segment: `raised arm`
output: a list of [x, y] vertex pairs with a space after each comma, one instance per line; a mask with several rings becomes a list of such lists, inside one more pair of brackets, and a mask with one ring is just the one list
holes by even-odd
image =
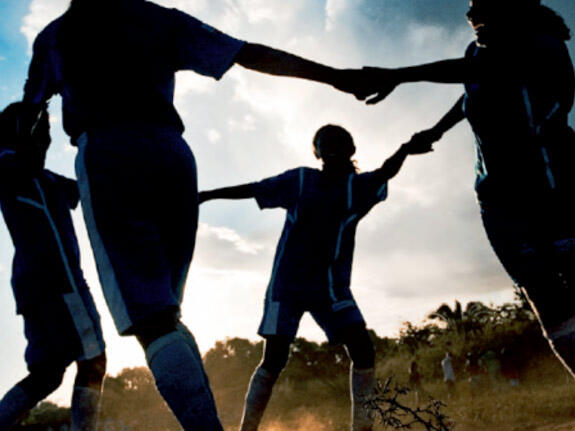
[[200, 204], [206, 201], [216, 199], [246, 199], [256, 197], [251, 183], [242, 185], [216, 189], [207, 191], [203, 191], [199, 193], [199, 202]]
[[245, 43], [234, 59], [236, 63], [248, 69], [272, 75], [293, 77], [325, 83], [345, 92], [353, 94], [361, 101], [376, 91], [377, 86], [375, 81], [370, 82], [365, 78], [366, 72], [360, 69], [337, 69], [314, 62], [286, 52], [263, 45], [251, 43]]
[[418, 142], [422, 145], [430, 145], [440, 140], [444, 133], [451, 129], [465, 118], [463, 108], [464, 96], [462, 95], [448, 112], [431, 128], [420, 132], [413, 135], [412, 140]]
[[380, 182], [383, 183], [392, 178], [399, 172], [408, 155], [423, 154], [433, 151], [430, 143], [423, 141], [417, 141], [412, 138], [409, 142], [402, 144], [396, 152], [384, 162], [380, 169], [375, 172]]

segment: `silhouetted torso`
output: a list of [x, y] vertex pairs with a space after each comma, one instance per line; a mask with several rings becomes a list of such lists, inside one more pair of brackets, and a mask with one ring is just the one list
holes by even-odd
[[70, 212], [78, 203], [78, 190], [75, 182], [44, 169], [37, 177], [14, 182], [5, 182], [0, 185], [0, 206], [15, 248], [12, 272], [12, 283], [18, 312], [21, 313], [38, 306], [45, 307], [53, 301], [59, 301], [62, 294], [74, 290], [69, 277], [73, 277], [74, 284], [85, 285], [80, 265], [79, 251]]
[[123, 6], [110, 7], [108, 12], [85, 19], [81, 16], [65, 14], [50, 24], [38, 37], [35, 44], [34, 56], [25, 93], [28, 100], [39, 101], [60, 92], [64, 99], [64, 127], [73, 138], [90, 129], [120, 124], [156, 124], [162, 126], [173, 126], [183, 132], [183, 124], [173, 105], [175, 71], [190, 70], [219, 79], [232, 64], [235, 55], [244, 43], [226, 35], [175, 9], [169, 9], [144, 1], [132, 1]]
[[287, 217], [276, 253], [273, 272], [269, 287], [273, 300], [301, 303], [306, 306], [344, 301], [352, 297], [349, 288], [357, 223], [378, 203], [387, 197], [387, 187], [371, 172], [360, 174], [345, 174], [338, 178], [328, 178], [319, 170], [308, 168], [298, 168], [254, 184], [254, 193], [260, 208], [281, 207], [287, 209]]
[[[477, 138], [477, 191], [480, 200], [484, 202], [537, 199], [550, 191], [549, 174], [552, 170], [557, 186], [572, 188], [573, 180], [566, 172], [572, 170], [565, 165], [567, 159], [573, 160], [575, 153], [575, 142], [567, 125], [567, 115], [573, 104], [575, 86], [572, 64], [565, 44], [556, 38], [540, 34], [533, 35], [487, 48], [480, 48], [472, 42], [465, 55], [481, 72], [481, 79], [476, 82], [466, 84], [465, 113]], [[546, 145], [550, 161], [545, 159], [541, 149], [542, 144]]]

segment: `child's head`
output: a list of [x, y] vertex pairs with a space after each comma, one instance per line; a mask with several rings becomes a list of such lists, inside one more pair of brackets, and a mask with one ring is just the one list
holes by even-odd
[[322, 160], [326, 164], [331, 164], [336, 163], [341, 164], [342, 162], [351, 163], [351, 159], [356, 149], [351, 134], [341, 126], [333, 125], [325, 125], [318, 130], [315, 135], [313, 140], [314, 154], [317, 158]]
[[0, 148], [5, 149], [10, 149], [14, 151], [28, 155], [36, 161], [43, 164], [47, 150], [51, 142], [50, 133], [49, 117], [46, 106], [36, 106], [21, 102], [17, 102], [9, 105], [0, 114]]

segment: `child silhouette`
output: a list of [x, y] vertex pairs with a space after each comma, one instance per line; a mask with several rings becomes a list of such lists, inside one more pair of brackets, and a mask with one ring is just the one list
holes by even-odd
[[351, 359], [352, 431], [371, 430], [372, 421], [363, 408], [363, 403], [374, 387], [374, 349], [363, 318], [350, 290], [350, 280], [356, 228], [359, 221], [378, 203], [387, 198], [387, 181], [397, 174], [408, 154], [417, 154], [431, 151], [430, 144], [406, 143], [376, 171], [358, 174], [351, 158], [356, 151], [352, 136], [340, 126], [326, 125], [318, 130], [313, 141], [314, 155], [324, 163], [321, 170], [303, 167], [255, 183], [213, 190], [199, 193], [200, 202], [215, 199], [236, 199], [255, 198], [261, 209], [280, 207], [287, 210], [286, 220], [276, 253], [270, 282], [266, 294], [264, 315], [258, 333], [266, 339], [264, 355], [250, 382], [240, 431], [253, 431], [257, 429], [275, 382], [288, 360], [290, 345], [296, 335], [299, 323], [304, 312], [309, 312], [324, 331], [330, 341], [344, 344]]

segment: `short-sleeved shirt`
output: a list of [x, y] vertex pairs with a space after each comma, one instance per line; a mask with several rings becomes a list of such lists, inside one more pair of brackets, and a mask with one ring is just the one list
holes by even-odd
[[87, 34], [85, 46], [72, 52], [66, 50], [66, 37], [60, 37], [60, 31], [65, 35], [70, 26], [69, 15], [65, 14], [48, 25], [35, 39], [33, 56], [25, 89], [25, 100], [36, 104], [45, 101], [58, 92], [63, 98], [63, 118], [65, 131], [74, 138], [91, 129], [120, 124], [157, 124], [163, 126], [173, 126], [183, 131], [183, 124], [173, 105], [175, 73], [181, 70], [189, 70], [218, 79], [233, 65], [234, 59], [244, 42], [231, 37], [176, 9], [168, 9], [150, 2], [137, 0], [132, 2], [123, 12], [121, 8], [108, 15], [106, 24], [91, 25], [87, 31], [99, 32], [96, 36]]
[[[24, 313], [39, 306], [61, 301], [62, 294], [86, 288], [80, 265], [79, 250], [69, 209], [77, 207], [78, 201], [78, 193], [76, 182], [46, 170], [34, 177], [20, 182], [0, 175], [0, 206], [15, 249], [12, 272], [12, 285], [18, 313]], [[7, 167], [8, 159], [12, 154], [5, 152], [0, 154], [0, 169]]]
[[535, 34], [528, 37], [491, 47], [479, 47], [475, 42], [469, 45], [465, 56], [471, 63], [473, 68], [481, 71], [475, 82], [468, 82], [465, 86], [464, 112], [474, 131], [477, 145], [476, 188], [480, 201], [508, 202], [512, 199], [520, 199], [527, 202], [539, 200], [553, 188], [572, 188], [573, 176], [569, 174], [575, 151], [575, 138], [567, 123], [567, 116], [573, 104], [575, 81], [572, 64], [564, 42], [547, 35]]
[[357, 224], [377, 203], [387, 198], [387, 183], [382, 183], [375, 171], [361, 174], [352, 173], [336, 179], [328, 177], [319, 170], [308, 168], [301, 168], [288, 171], [278, 176], [265, 179], [252, 185], [257, 202], [261, 209], [281, 207], [287, 211], [284, 227], [276, 251], [271, 279], [267, 290], [273, 301], [286, 301], [302, 304], [309, 309], [319, 305], [344, 303], [352, 298], [349, 287]]

